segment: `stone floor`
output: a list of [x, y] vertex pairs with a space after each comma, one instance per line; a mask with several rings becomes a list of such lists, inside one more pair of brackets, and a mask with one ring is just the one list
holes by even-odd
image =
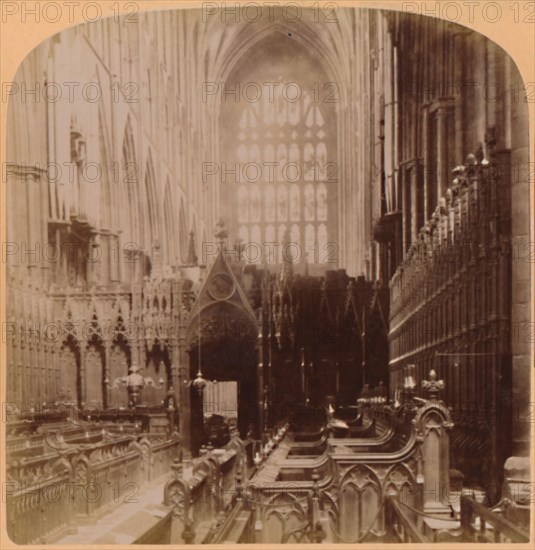
[[137, 502], [123, 502], [91, 523], [77, 526], [77, 532], [66, 536], [55, 542], [55, 544], [73, 545], [78, 544], [130, 544], [152, 527], [168, 513], [168, 508], [163, 505], [164, 486], [170, 477], [167, 475], [151, 482], [141, 489], [136, 497]]

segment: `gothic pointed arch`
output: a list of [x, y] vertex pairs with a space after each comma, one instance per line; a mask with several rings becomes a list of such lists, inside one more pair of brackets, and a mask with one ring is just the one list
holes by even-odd
[[97, 409], [105, 405], [104, 390], [105, 352], [102, 330], [94, 303], [91, 317], [84, 330], [85, 345], [84, 356], [84, 370], [85, 378], [83, 382], [84, 392], [83, 398], [86, 404], [90, 407]]
[[99, 104], [98, 111], [99, 133], [99, 143], [101, 162], [103, 169], [101, 170], [100, 209], [100, 224], [102, 229], [112, 229], [112, 213], [118, 204], [114, 191], [114, 187], [110, 183], [110, 174], [108, 169], [110, 166], [109, 155], [110, 147], [105, 116], [102, 108]]
[[151, 251], [155, 240], [159, 239], [160, 231], [159, 232], [158, 200], [155, 173], [151, 152], [149, 148], [146, 165], [144, 180], [144, 193], [143, 208], [146, 214], [143, 219], [148, 226], [148, 231], [145, 232], [145, 250]]
[[80, 343], [76, 337], [71, 333], [64, 335], [58, 350], [59, 378], [56, 382], [58, 400], [67, 403], [79, 404], [82, 400], [80, 393], [80, 377], [81, 355]]
[[[220, 338], [230, 338], [234, 336], [255, 340], [258, 327], [258, 321], [250, 305], [245, 293], [233, 272], [223, 252], [225, 248], [221, 247], [217, 257], [211, 266], [190, 312], [186, 332], [186, 339], [187, 345], [190, 349], [199, 343], [201, 339], [206, 342]], [[218, 330], [225, 325], [225, 331]], [[216, 326], [216, 330], [211, 329]]]
[[128, 402], [127, 393], [122, 380], [128, 375], [129, 369], [132, 358], [132, 351], [129, 338], [130, 327], [130, 323], [125, 322], [123, 315], [119, 306], [117, 318], [116, 317], [110, 351], [110, 363], [108, 368], [109, 386], [110, 387], [108, 408], [118, 408], [127, 406]]
[[365, 465], [357, 464], [345, 472], [340, 482], [340, 500], [342, 513], [339, 519], [341, 532], [345, 540], [354, 540], [368, 530], [373, 528], [375, 521], [375, 512], [383, 499], [381, 482], [373, 469]]
[[[302, 12], [308, 16], [301, 18], [297, 23], [300, 33], [293, 33], [289, 41], [288, 28], [278, 17], [275, 21], [265, 21], [258, 25], [246, 25], [234, 30], [224, 29], [223, 34], [227, 34], [225, 42], [219, 44], [213, 41], [213, 34], [215, 21], [211, 21], [206, 27], [205, 38], [206, 42], [205, 47], [212, 50], [212, 59], [217, 60], [212, 65], [213, 69], [210, 73], [210, 77], [227, 80], [237, 65], [243, 64], [250, 52], [254, 48], [267, 37], [273, 37], [274, 41], [297, 42], [312, 55], [317, 58], [322, 67], [327, 73], [330, 81], [335, 81], [341, 83], [345, 81], [345, 75], [341, 70], [340, 58], [347, 53], [339, 50], [335, 47], [341, 35], [345, 42], [351, 41], [352, 29], [340, 29], [339, 22], [332, 25], [332, 32], [319, 37], [316, 32], [311, 9], [310, 12]], [[334, 40], [332, 35], [336, 35], [338, 40]], [[349, 45], [343, 49], [348, 50]]]
[[140, 243], [139, 224], [134, 222], [138, 217], [140, 210], [138, 186], [139, 186], [139, 177], [134, 137], [130, 116], [128, 116], [125, 126], [122, 148], [122, 160], [121, 164], [122, 174], [121, 180], [122, 190], [122, 198], [129, 207], [119, 209], [122, 217], [121, 224], [124, 229], [125, 235], [125, 242], [129, 242]]

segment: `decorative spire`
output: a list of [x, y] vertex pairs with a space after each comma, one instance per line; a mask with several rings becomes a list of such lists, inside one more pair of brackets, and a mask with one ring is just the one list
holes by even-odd
[[283, 248], [282, 257], [282, 265], [281, 278], [282, 280], [289, 279], [293, 278], [293, 257], [290, 257], [288, 249], [291, 247], [287, 246], [290, 244], [289, 237], [289, 232], [288, 227], [284, 234], [283, 242], [282, 244]]
[[155, 239], [152, 244], [152, 267], [151, 274], [153, 278], [160, 278], [162, 274], [162, 269], [163, 261], [160, 241], [157, 239]]
[[239, 238], [238, 238], [235, 243], [235, 248], [238, 259], [238, 262], [241, 262], [243, 259], [243, 253], [245, 248], [245, 244], [243, 243], [243, 239]]
[[198, 258], [195, 251], [196, 250], [195, 239], [195, 234], [192, 229], [189, 234], [188, 250], [187, 265], [192, 266], [198, 266]]

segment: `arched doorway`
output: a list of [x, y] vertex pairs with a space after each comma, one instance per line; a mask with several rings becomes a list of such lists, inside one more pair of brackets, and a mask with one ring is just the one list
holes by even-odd
[[81, 402], [79, 377], [80, 367], [80, 350], [79, 343], [70, 334], [63, 342], [59, 351], [60, 377], [57, 382], [58, 386], [58, 400], [63, 403], [78, 404]]
[[127, 338], [121, 333], [117, 333], [111, 345], [109, 372], [109, 382], [110, 386], [108, 407], [118, 409], [127, 407], [128, 403], [128, 396], [126, 388], [121, 382], [122, 378], [127, 376], [129, 372], [129, 368], [131, 361], [131, 351]]
[[[235, 382], [237, 393], [237, 409], [235, 416], [235, 421], [241, 438], [245, 438], [250, 431], [254, 432], [258, 424], [258, 404], [257, 367], [254, 343], [245, 339], [224, 338], [201, 342], [199, 355], [199, 344], [194, 345], [190, 351], [190, 374], [193, 379], [199, 369], [199, 357], [203, 376], [210, 383], [215, 380], [217, 384]], [[210, 402], [206, 388], [201, 396], [192, 388], [191, 398], [192, 422], [194, 439], [201, 439], [194, 436], [203, 433], [203, 420], [205, 415], [216, 414], [221, 414], [223, 408], [228, 409], [226, 402]]]
[[157, 407], [161, 406], [165, 398], [167, 390], [170, 384], [170, 360], [167, 348], [155, 342], [149, 350], [148, 348], [146, 368], [142, 374], [152, 382], [145, 386], [141, 397], [142, 405], [150, 407]]
[[[236, 391], [236, 406], [235, 422], [241, 438], [245, 438], [249, 432], [257, 430], [259, 420], [256, 341], [256, 324], [252, 327], [251, 320], [237, 307], [221, 301], [201, 310], [200, 317], [201, 337], [196, 336], [189, 348], [190, 362], [190, 379], [194, 379], [200, 368], [204, 378], [211, 384], [231, 383], [235, 383]], [[223, 402], [213, 403], [208, 402], [209, 395], [206, 389], [200, 395], [192, 385], [191, 392], [192, 438], [194, 453], [203, 443], [206, 435], [203, 428], [205, 413], [207, 417], [211, 414], [221, 414], [221, 408], [229, 409], [228, 404]], [[213, 398], [216, 392], [210, 392]], [[251, 337], [255, 332], [255, 338]]]
[[86, 348], [85, 355], [85, 403], [87, 407], [96, 410], [102, 410], [104, 403], [104, 375], [105, 353], [102, 341], [94, 336], [89, 342]]

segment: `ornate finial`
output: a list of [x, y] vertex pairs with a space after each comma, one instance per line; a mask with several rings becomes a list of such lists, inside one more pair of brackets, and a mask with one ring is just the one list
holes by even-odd
[[437, 375], [436, 370], [432, 369], [429, 374], [429, 380], [424, 380], [422, 383], [422, 387], [427, 390], [430, 400], [437, 400], [438, 393], [443, 389], [444, 389], [445, 385], [443, 380], [437, 380]]
[[402, 374], [403, 379], [401, 383], [401, 389], [402, 401], [403, 405], [409, 409], [413, 408], [414, 403], [413, 399], [416, 394], [416, 388], [417, 384], [415, 378], [416, 366], [413, 364], [409, 364], [403, 367]]
[[225, 226], [225, 222], [220, 218], [216, 225], [216, 230], [214, 234], [217, 240], [221, 243], [228, 237], [228, 231]]
[[181, 461], [177, 458], [176, 457], [171, 465], [171, 468], [173, 472], [176, 477], [179, 477], [182, 472], [182, 465]]
[[466, 158], [465, 162], [466, 166], [470, 167], [473, 166], [477, 163], [476, 157], [474, 154], [470, 153], [469, 153]]
[[456, 166], [452, 169], [452, 173], [455, 177], [459, 177], [463, 175], [466, 169], [465, 165], [461, 164]]
[[473, 153], [469, 153], [466, 157], [465, 161], [466, 169], [466, 173], [467, 179], [464, 180], [465, 185], [469, 184], [472, 178], [474, 177], [477, 164], [477, 160], [475, 155]]
[[404, 376], [403, 385], [405, 389], [413, 390], [416, 386], [415, 375], [416, 368], [414, 364], [408, 364], [404, 369]]

